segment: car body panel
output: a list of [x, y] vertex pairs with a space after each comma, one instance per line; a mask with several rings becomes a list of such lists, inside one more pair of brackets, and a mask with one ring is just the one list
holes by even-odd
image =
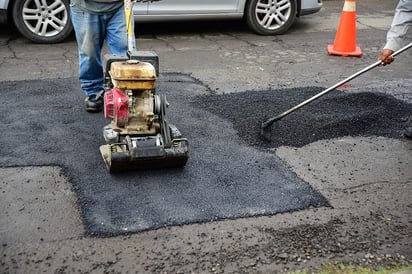
[[304, 10], [313, 10], [317, 8], [322, 6], [322, 2], [318, 0], [303, 0], [305, 1], [301, 1], [301, 9]]
[[9, 0], [0, 0], [0, 23], [3, 24], [7, 23], [8, 17], [8, 8]]
[[189, 1], [185, 0], [168, 0], [149, 3], [147, 16], [140, 17], [135, 13], [138, 12], [138, 7], [134, 7], [135, 20], [138, 22], [149, 22], [168, 21], [191, 20], [214, 19], [231, 19], [240, 18], [243, 16], [243, 12], [246, 0], [228, 0], [224, 1], [220, 0], [211, 0], [207, 2], [200, 0], [193, 0]]
[[7, 9], [7, 8], [9, 1], [10, 0], [0, 0], [0, 9]]
[[147, 16], [149, 6], [149, 2], [144, 3], [138, 2], [140, 3], [134, 3], [133, 6], [133, 13], [136, 19], [137, 16]]
[[[164, 1], [149, 2], [148, 5], [147, 13], [143, 15], [141, 4], [134, 7], [134, 14], [136, 22], [153, 22], [168, 21], [191, 20], [214, 19], [234, 19], [243, 17], [247, 0], [211, 0], [206, 2], [201, 0], [166, 0]], [[298, 8], [297, 15], [305, 15], [317, 12], [322, 8], [322, 0], [297, 0], [299, 9]]]
[[[149, 22], [175, 20], [215, 19], [231, 19], [244, 17], [243, 16], [244, 11], [247, 0], [211, 0], [206, 3], [201, 0], [167, 0], [163, 1], [142, 3], [134, 3], [134, 14], [136, 22]], [[298, 10], [298, 14], [303, 15], [313, 13], [319, 11], [322, 6], [322, 2], [319, 0], [298, 0], [300, 5], [300, 10]], [[0, 23], [7, 23], [7, 19], [10, 0], [0, 0]]]
[[224, 1], [220, 0], [210, 0], [206, 2], [202, 0], [193, 0], [189, 1], [185, 0], [169, 0], [165, 1], [152, 2], [149, 5], [148, 15], [165, 14], [208, 14], [213, 13], [217, 14], [222, 13], [239, 13], [243, 11], [239, 7], [240, 2], [245, 2], [238, 0], [228, 0]]
[[[235, 19], [240, 19], [244, 17], [250, 18], [250, 11], [245, 15], [247, 4], [250, 0], [211, 0], [207, 1], [199, 0], [164, 0], [162, 1], [134, 3], [133, 12], [135, 21], [140, 22], [155, 22], [178, 21], [196, 20]], [[297, 8], [296, 14], [292, 17], [314, 13], [320, 10], [322, 6], [322, 0], [296, 0]], [[6, 24], [16, 20], [11, 20], [12, 7], [16, 0], [0, 0], [0, 24]], [[28, 34], [24, 35], [33, 41], [39, 39], [30, 38]], [[271, 35], [271, 33], [262, 33], [258, 31], [259, 34]], [[44, 2], [36, 2], [38, 5]], [[51, 38], [50, 43], [54, 42]]]
[[322, 1], [320, 0], [303, 0], [305, 1], [301, 1], [300, 14], [301, 15], [306, 15], [318, 12], [321, 9], [322, 5]]

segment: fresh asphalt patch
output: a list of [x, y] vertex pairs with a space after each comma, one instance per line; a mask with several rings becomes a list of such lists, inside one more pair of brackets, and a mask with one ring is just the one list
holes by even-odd
[[263, 148], [272, 148], [282, 146], [300, 147], [319, 140], [348, 136], [382, 136], [400, 139], [405, 128], [412, 125], [412, 105], [384, 93], [380, 93], [378, 87], [374, 88], [373, 92], [360, 92], [354, 93], [335, 90], [295, 111], [275, 122], [265, 130], [265, 137], [261, 136], [261, 124], [270, 118], [275, 117], [324, 90], [319, 87], [307, 87], [276, 90], [254, 91], [219, 95], [205, 95], [196, 98], [196, 103], [211, 112], [230, 121], [241, 139], [251, 146]]
[[[0, 167], [60, 165], [77, 193], [87, 235], [107, 236], [158, 228], [166, 226], [289, 212], [311, 207], [329, 206], [327, 200], [303, 181], [272, 153], [266, 152], [265, 147], [281, 145], [302, 145], [318, 139], [329, 138], [353, 133], [352, 127], [359, 130], [356, 134], [377, 134], [399, 136], [403, 119], [407, 113], [411, 113], [412, 107], [390, 97], [372, 93], [356, 96], [339, 94], [308, 108], [274, 128], [271, 143], [263, 142], [259, 135], [260, 124], [264, 119], [285, 109], [317, 91], [317, 88], [279, 90], [221, 95], [209, 95], [206, 87], [186, 75], [176, 74], [164, 74], [158, 81], [158, 93], [167, 95], [170, 106], [167, 113], [168, 119], [179, 128], [190, 143], [190, 157], [186, 167], [177, 169], [138, 171], [110, 175], [106, 170], [98, 148], [103, 144], [102, 127], [110, 122], [100, 114], [89, 114], [83, 110], [83, 95], [79, 90], [78, 80], [73, 78], [32, 81], [2, 82]], [[372, 112], [371, 105], [379, 113], [360, 116], [374, 122], [374, 126], [366, 127], [368, 121], [361, 122], [345, 107], [357, 103], [351, 109], [358, 112]], [[380, 123], [380, 116], [386, 123]], [[297, 121], [297, 116], [305, 119]], [[356, 98], [364, 98], [359, 102]]]

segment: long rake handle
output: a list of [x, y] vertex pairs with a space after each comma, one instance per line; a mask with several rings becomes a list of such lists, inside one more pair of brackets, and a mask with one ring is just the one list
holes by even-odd
[[[343, 80], [330, 87], [310, 98], [295, 106], [275, 117], [268, 119], [266, 122], [262, 123], [262, 129], [264, 129], [272, 125], [274, 122], [279, 120], [291, 113], [299, 109], [309, 103], [315, 100], [331, 91], [344, 84], [366, 72], [380, 65], [381, 61], [379, 60], [374, 63], [355, 73]], [[410, 43], [392, 54], [393, 57], [412, 47], [412, 43]]]

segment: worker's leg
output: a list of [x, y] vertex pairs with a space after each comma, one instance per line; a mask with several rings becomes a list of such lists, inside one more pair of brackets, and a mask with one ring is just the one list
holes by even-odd
[[[126, 26], [124, 8], [119, 8], [116, 12], [111, 15], [110, 16], [109, 20], [106, 20], [107, 25], [106, 26], [106, 41], [109, 51], [113, 54], [125, 55], [127, 50], [127, 31]], [[134, 24], [134, 21], [131, 21], [130, 24]]]
[[86, 94], [89, 97], [103, 90], [104, 78], [101, 59], [101, 51], [105, 37], [105, 26], [103, 18], [99, 15], [92, 14], [85, 12], [74, 6], [71, 9], [71, 16], [78, 46], [79, 62], [79, 77], [82, 89]]

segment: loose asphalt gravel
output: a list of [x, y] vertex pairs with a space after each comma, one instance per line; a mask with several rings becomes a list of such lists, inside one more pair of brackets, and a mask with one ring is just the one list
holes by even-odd
[[282, 146], [300, 147], [319, 140], [348, 136], [383, 136], [395, 138], [400, 138], [405, 127], [412, 125], [408, 118], [412, 115], [412, 106], [389, 95], [376, 92], [368, 92], [352, 93], [336, 90], [331, 92], [275, 122], [269, 127], [265, 138], [260, 137], [260, 127], [262, 122], [278, 115], [324, 90], [318, 87], [306, 87], [277, 90], [253, 91], [219, 95], [204, 95], [196, 98], [196, 104], [214, 113], [231, 121], [240, 138], [250, 145], [261, 148], [270, 148]]

